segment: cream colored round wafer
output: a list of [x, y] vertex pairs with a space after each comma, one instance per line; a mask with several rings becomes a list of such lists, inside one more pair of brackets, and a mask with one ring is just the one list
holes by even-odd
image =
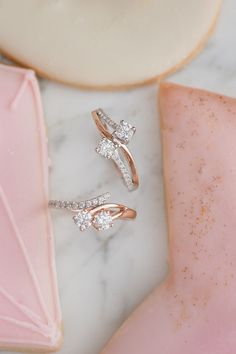
[[216, 20], [220, 8], [221, 0], [104, 0], [97, 1], [85, 0], [23, 0], [19, 1], [9, 0], [2, 0], [0, 15], [0, 50], [9, 57], [22, 64], [32, 68], [42, 75], [67, 84], [92, 88], [120, 88], [145, 83], [161, 77], [175, 70], [183, 65], [195, 55], [202, 48], [209, 36]]

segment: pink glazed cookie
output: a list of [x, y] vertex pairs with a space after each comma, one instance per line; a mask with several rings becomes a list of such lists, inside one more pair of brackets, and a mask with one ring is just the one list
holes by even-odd
[[0, 65], [0, 160], [1, 164], [0, 177], [0, 315], [0, 348], [15, 350], [25, 350], [45, 352], [55, 350], [59, 347], [61, 340], [61, 317], [58, 296], [55, 266], [53, 234], [50, 216], [48, 210], [48, 164], [47, 143], [40, 96], [37, 82], [33, 71]]
[[216, 94], [172, 84], [162, 84], [160, 91], [160, 106], [162, 118], [161, 128], [163, 143], [164, 169], [169, 236], [169, 257], [170, 269], [168, 277], [134, 313], [125, 323], [102, 352], [104, 354], [236, 354], [236, 182], [236, 100]]

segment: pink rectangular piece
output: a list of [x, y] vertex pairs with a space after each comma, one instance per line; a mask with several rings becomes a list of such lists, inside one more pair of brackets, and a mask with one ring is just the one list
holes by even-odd
[[163, 155], [169, 237], [169, 256], [170, 270], [167, 278], [129, 318], [104, 349], [103, 354], [236, 354], [236, 348], [236, 100], [209, 92], [166, 83], [161, 85], [160, 91], [161, 127], [163, 143]]
[[40, 96], [37, 82], [33, 71], [0, 65], [0, 210], [0, 348], [26, 350], [51, 351], [57, 349], [61, 340], [61, 317], [58, 297], [54, 255], [54, 246], [52, 228], [48, 207], [48, 166], [47, 143]]

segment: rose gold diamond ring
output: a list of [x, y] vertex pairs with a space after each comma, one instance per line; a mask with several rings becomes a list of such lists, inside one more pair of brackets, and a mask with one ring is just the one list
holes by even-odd
[[112, 203], [105, 203], [110, 196], [109, 192], [99, 196], [85, 201], [77, 202], [67, 201], [53, 200], [49, 201], [49, 207], [57, 209], [66, 209], [74, 214], [73, 217], [74, 223], [79, 227], [80, 231], [84, 231], [92, 226], [99, 231], [106, 230], [112, 227], [116, 219], [120, 219], [131, 220], [136, 218], [136, 210], [131, 209], [124, 205]]
[[97, 109], [92, 112], [92, 116], [99, 131], [102, 137], [96, 149], [96, 152], [105, 158], [113, 160], [113, 161], [119, 170], [123, 178], [124, 182], [130, 192], [137, 188], [139, 184], [139, 180], [136, 167], [135, 162], [127, 146], [134, 134], [137, 129], [131, 125], [123, 120], [118, 124], [105, 114], [102, 109]]

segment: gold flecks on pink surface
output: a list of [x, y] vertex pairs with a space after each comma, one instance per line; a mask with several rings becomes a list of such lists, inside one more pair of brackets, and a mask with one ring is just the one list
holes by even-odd
[[236, 263], [236, 114], [236, 100], [216, 94], [172, 84], [164, 83], [160, 89], [160, 107], [162, 119], [161, 129], [163, 144], [163, 156], [169, 238], [169, 260], [170, 268], [168, 277], [129, 318], [104, 349], [103, 354], [236, 354], [236, 281], [235, 277]]

